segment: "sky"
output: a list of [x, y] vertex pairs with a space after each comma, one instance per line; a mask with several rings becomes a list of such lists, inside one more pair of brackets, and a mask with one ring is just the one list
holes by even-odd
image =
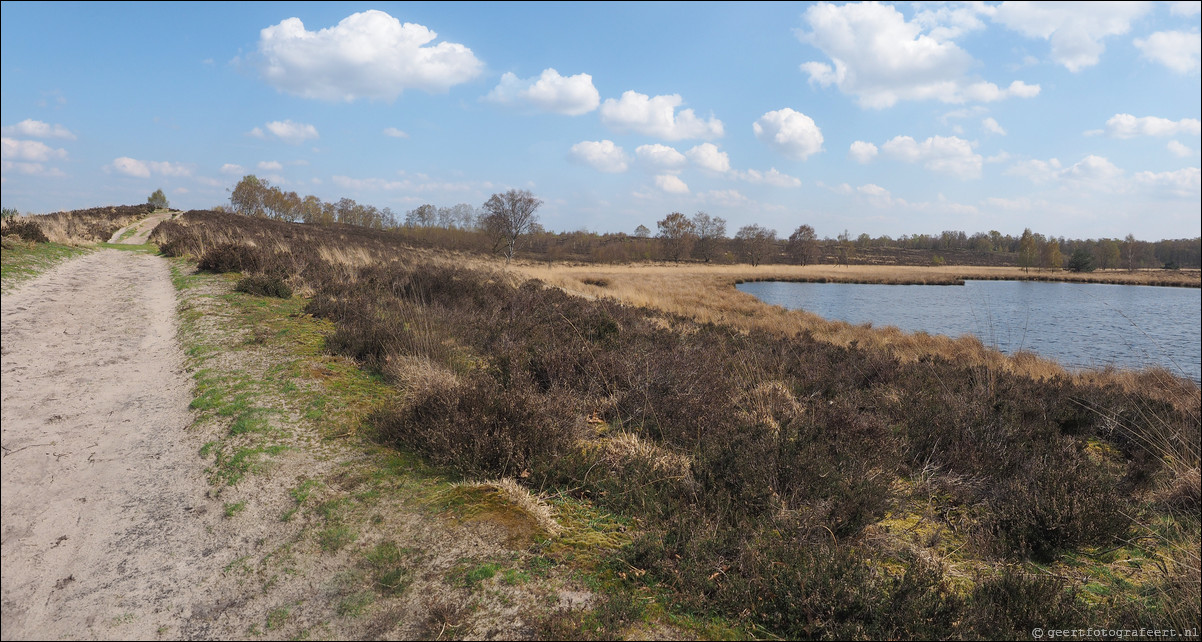
[[424, 203], [482, 205], [492, 193], [525, 188], [543, 200], [539, 219], [551, 231], [632, 232], [676, 212], [722, 217], [731, 236], [744, 225], [760, 224], [785, 237], [805, 223], [823, 237], [997, 231], [1018, 236], [1024, 229], [1067, 238], [1192, 238], [1201, 235], [1200, 2], [790, 3], [86, 3], [3, 2], [1, 19], [2, 205], [30, 213], [142, 202], [160, 187], [176, 209], [203, 209], [228, 202], [229, 189], [251, 173], [286, 190], [331, 201], [347, 197], [401, 214]]

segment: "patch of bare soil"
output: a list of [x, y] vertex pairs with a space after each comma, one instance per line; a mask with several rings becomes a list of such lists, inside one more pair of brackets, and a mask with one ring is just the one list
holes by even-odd
[[[142, 253], [102, 250], [62, 264], [3, 297], [2, 360], [2, 637], [6, 639], [243, 639], [468, 637], [509, 639], [532, 637], [542, 613], [589, 604], [591, 595], [554, 568], [539, 580], [537, 571], [549, 563], [529, 537], [515, 537], [511, 509], [501, 509], [501, 519], [470, 519], [441, 514], [429, 504], [431, 481], [398, 473], [381, 474], [383, 456], [358, 439], [331, 439], [325, 421], [276, 391], [247, 397], [267, 424], [235, 437], [234, 416], [188, 410], [201, 373], [243, 382], [248, 390], [283, 387], [320, 390], [321, 377], [278, 380], [279, 365], [294, 356], [279, 351], [267, 336], [251, 336], [240, 313], [227, 302], [232, 283], [209, 275], [177, 293], [167, 260]], [[250, 453], [245, 477], [231, 484], [213, 480], [240, 453]], [[320, 354], [297, 372], [320, 372]], [[181, 353], [181, 337], [194, 356]]]
[[204, 502], [205, 482], [187, 434], [191, 382], [182, 370], [182, 359], [175, 340], [175, 296], [166, 263], [158, 257], [110, 250], [68, 261], [3, 298], [2, 353], [2, 560], [3, 564], [2, 621], [4, 638], [154, 638], [159, 630], [191, 615], [187, 606], [198, 589], [196, 573], [211, 565], [217, 545], [205, 530], [214, 519]]

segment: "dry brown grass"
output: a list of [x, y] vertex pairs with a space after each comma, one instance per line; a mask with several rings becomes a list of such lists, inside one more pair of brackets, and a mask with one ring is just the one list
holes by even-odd
[[[958, 338], [903, 331], [893, 326], [879, 327], [828, 320], [812, 313], [772, 306], [734, 288], [740, 282], [777, 280], [792, 281], [903, 284], [958, 284], [967, 279], [982, 280], [1019, 279], [1198, 287], [1202, 282], [1199, 270], [1073, 273], [1063, 272], [1025, 272], [1019, 268], [958, 266], [785, 266], [632, 264], [616, 266], [592, 264], [555, 264], [515, 261], [513, 269], [525, 277], [536, 278], [573, 294], [591, 298], [608, 297], [623, 303], [650, 308], [700, 321], [728, 325], [741, 330], [762, 330], [786, 337], [809, 331], [816, 339], [843, 346], [852, 344], [885, 350], [906, 362], [930, 355], [1040, 379], [1069, 374], [1060, 364], [1028, 352], [1008, 356], [983, 344], [977, 337], [966, 335]], [[1197, 388], [1163, 370], [1130, 371], [1109, 369], [1098, 371], [1086, 371], [1073, 374], [1081, 382], [1116, 383], [1128, 390], [1154, 391], [1155, 396], [1180, 406], [1196, 404]], [[474, 262], [497, 269], [497, 262], [475, 258]]]

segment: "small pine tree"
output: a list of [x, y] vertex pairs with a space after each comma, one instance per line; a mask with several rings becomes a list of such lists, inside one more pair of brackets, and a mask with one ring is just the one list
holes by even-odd
[[149, 196], [147, 202], [152, 205], [157, 209], [169, 209], [169, 202], [162, 189], [158, 189]]
[[1094, 259], [1092, 253], [1088, 250], [1084, 248], [1079, 248], [1073, 252], [1066, 266], [1069, 271], [1076, 272], [1092, 272], [1095, 268]]

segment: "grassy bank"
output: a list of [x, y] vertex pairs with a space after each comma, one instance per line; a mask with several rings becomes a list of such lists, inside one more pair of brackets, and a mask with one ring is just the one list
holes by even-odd
[[[1031, 628], [1145, 624], [1183, 627], [1198, 621], [1198, 390], [1158, 372], [1124, 386], [1102, 378], [1069, 378], [1053, 370], [1034, 377], [994, 357], [948, 356], [913, 345], [911, 355], [898, 355], [896, 334], [878, 343], [828, 336], [802, 326], [756, 327], [761, 306], [706, 297], [709, 287], [732, 289], [716, 275], [702, 286], [678, 272], [654, 276], [595, 272], [562, 284], [582, 297], [551, 287], [558, 265], [540, 282], [519, 272], [464, 268], [465, 257], [411, 250], [386, 233], [337, 228], [327, 230], [197, 212], [159, 228], [157, 239], [171, 254], [192, 255], [208, 271], [238, 273], [242, 287], [307, 293], [306, 312], [328, 324], [323, 350], [365, 370], [386, 392], [365, 416], [363, 435], [386, 449], [416, 453], [427, 463], [468, 479], [509, 478], [538, 495], [569, 499], [577, 509], [615, 515], [621, 537], [590, 531], [548, 537], [549, 546], [610, 541], [594, 558], [612, 598], [590, 611], [551, 611], [539, 636], [612, 637], [651, 614], [685, 614], [691, 623], [716, 618], [761, 637], [1025, 637]], [[659, 298], [640, 305], [623, 288]]]

